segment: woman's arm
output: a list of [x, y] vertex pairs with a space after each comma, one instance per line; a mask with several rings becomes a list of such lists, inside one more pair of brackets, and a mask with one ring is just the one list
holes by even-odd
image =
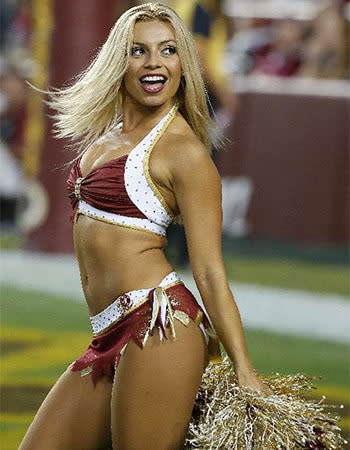
[[191, 266], [196, 283], [204, 303], [218, 335], [229, 357], [233, 361], [239, 384], [268, 392], [268, 388], [256, 377], [246, 346], [242, 324], [239, 312], [228, 283], [223, 261], [221, 243], [222, 235], [221, 180], [216, 168], [205, 148], [199, 141], [195, 140], [191, 143], [186, 142], [181, 151], [178, 150], [172, 162], [171, 174], [173, 187], [177, 202], [183, 218]]

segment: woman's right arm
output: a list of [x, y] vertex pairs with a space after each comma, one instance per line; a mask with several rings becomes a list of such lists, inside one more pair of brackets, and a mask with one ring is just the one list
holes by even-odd
[[221, 191], [221, 180], [216, 168], [205, 148], [199, 141], [195, 139], [193, 143], [186, 142], [173, 158], [171, 171], [172, 183], [178, 206], [183, 218], [191, 265], [196, 283], [206, 308], [218, 335], [228, 355], [233, 362], [240, 385], [244, 385], [251, 388], [269, 392], [268, 388], [259, 380], [254, 371], [246, 346], [241, 318], [227, 279], [222, 254], [221, 242], [222, 224]]

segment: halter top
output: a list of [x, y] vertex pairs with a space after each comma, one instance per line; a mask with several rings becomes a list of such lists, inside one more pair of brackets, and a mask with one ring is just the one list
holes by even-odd
[[83, 178], [80, 168], [80, 158], [74, 161], [67, 182], [67, 187], [73, 210], [71, 219], [75, 220], [81, 214], [98, 220], [117, 225], [150, 232], [159, 235], [165, 236], [168, 225], [173, 221], [174, 217], [160, 192], [152, 181], [149, 171], [149, 160], [152, 150], [176, 114], [179, 105], [174, 104], [165, 116], [154, 127], [129, 153], [113, 159], [92, 170]]

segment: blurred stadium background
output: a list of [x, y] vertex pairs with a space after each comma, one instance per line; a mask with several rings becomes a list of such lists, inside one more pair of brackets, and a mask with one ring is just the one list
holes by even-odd
[[[249, 347], [256, 369], [264, 373], [281, 372], [302, 372], [323, 377], [316, 384], [321, 388], [309, 394], [317, 398], [325, 394], [328, 402], [338, 405], [344, 436], [350, 436], [349, 345], [349, 224], [350, 74], [349, 1], [309, 0], [175, 0], [166, 2], [175, 8], [194, 33], [215, 119], [221, 127], [225, 146], [213, 156], [223, 179], [224, 247], [225, 260], [233, 291], [242, 312]], [[66, 164], [72, 157], [72, 153], [52, 137], [49, 112], [38, 95], [29, 88], [26, 80], [43, 89], [49, 85], [60, 86], [88, 64], [114, 21], [124, 10], [140, 2], [120, 0], [2, 0], [0, 40], [0, 129], [1, 347], [1, 449], [16, 449], [38, 406], [60, 373], [89, 344], [90, 330], [73, 252], [69, 205], [65, 190]], [[190, 285], [191, 279], [181, 229], [174, 227], [170, 232], [168, 254]]]

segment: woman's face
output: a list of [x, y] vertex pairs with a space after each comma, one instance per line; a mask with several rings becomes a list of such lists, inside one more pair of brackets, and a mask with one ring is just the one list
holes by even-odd
[[134, 29], [133, 42], [129, 59], [128, 69], [124, 76], [124, 95], [132, 101], [147, 106], [158, 106], [162, 105], [174, 97], [178, 89], [181, 78], [181, 65], [177, 50], [174, 30], [170, 23], [157, 20], [136, 22]]

